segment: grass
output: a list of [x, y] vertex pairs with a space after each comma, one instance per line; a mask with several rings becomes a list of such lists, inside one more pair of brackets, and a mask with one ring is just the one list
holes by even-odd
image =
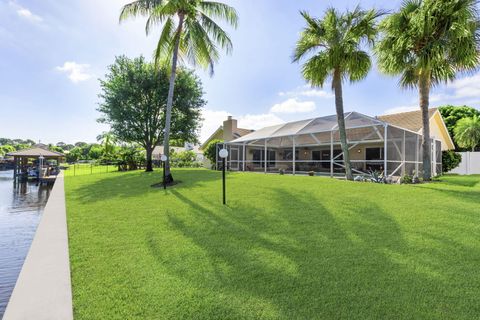
[[118, 166], [113, 164], [107, 165], [100, 164], [96, 163], [80, 163], [78, 164], [62, 164], [63, 168], [68, 168], [64, 172], [65, 176], [73, 176], [86, 175], [103, 173], [107, 173], [111, 172], [118, 171]]
[[221, 206], [221, 176], [218, 171], [192, 170], [175, 170], [174, 176], [184, 182], [166, 191], [152, 188], [151, 184], [159, 181], [162, 174], [134, 172], [66, 177], [68, 219], [75, 319], [472, 319], [480, 317], [480, 176], [448, 176], [435, 183], [420, 185], [382, 185], [341, 181], [317, 177], [239, 173], [228, 175], [228, 207]]

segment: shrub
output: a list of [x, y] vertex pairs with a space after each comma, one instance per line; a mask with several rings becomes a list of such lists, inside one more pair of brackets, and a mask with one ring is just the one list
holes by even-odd
[[400, 180], [400, 183], [403, 184], [412, 184], [413, 182], [413, 177], [411, 175], [405, 174], [407, 175], [402, 176]]
[[442, 151], [442, 172], [445, 173], [450, 171], [457, 167], [460, 163], [462, 159], [462, 156], [458, 153], [457, 153], [452, 150]]
[[224, 141], [216, 139], [218, 140], [213, 140], [208, 144], [204, 150], [204, 156], [210, 161], [212, 165], [212, 169], [216, 168], [216, 145], [219, 143], [224, 143], [222, 142]]
[[186, 168], [197, 168], [201, 166], [201, 164], [197, 161], [197, 157], [195, 153], [192, 151], [186, 151], [176, 152], [173, 150], [171, 150], [171, 166], [173, 167]]

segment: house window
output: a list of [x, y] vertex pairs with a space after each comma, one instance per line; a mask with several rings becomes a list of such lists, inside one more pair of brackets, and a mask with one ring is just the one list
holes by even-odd
[[258, 167], [263, 166], [263, 155], [262, 150], [254, 149], [253, 152], [253, 165]]
[[376, 160], [384, 160], [384, 148], [379, 147], [377, 148], [366, 148], [365, 153], [365, 160], [369, 161]]
[[[292, 161], [293, 159], [292, 154], [293, 156], [293, 150], [291, 149], [287, 149], [283, 151], [283, 155], [282, 160], [287, 161]], [[299, 158], [299, 150], [296, 150], [295, 153], [295, 160], [298, 160]]]
[[[253, 165], [257, 167], [264, 167], [264, 160], [265, 150], [259, 149], [254, 149], [252, 159], [253, 157]], [[270, 151], [267, 151], [267, 166], [270, 167], [274, 167], [276, 163], [276, 151], [272, 150], [268, 150]]]

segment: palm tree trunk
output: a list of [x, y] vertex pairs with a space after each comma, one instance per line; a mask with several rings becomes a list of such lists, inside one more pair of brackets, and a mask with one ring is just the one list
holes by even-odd
[[[346, 180], [353, 180], [353, 178], [349, 154], [349, 149], [347, 141], [346, 132], [343, 103], [342, 80], [339, 70], [335, 70], [333, 78], [333, 85], [335, 96], [335, 102], [337, 118], [338, 126], [339, 133], [345, 168]], [[333, 154], [330, 156], [333, 157]]]
[[170, 75], [168, 96], [167, 100], [164, 139], [163, 145], [164, 149], [164, 153], [167, 157], [167, 161], [165, 163], [165, 183], [173, 183], [173, 177], [170, 170], [170, 154], [169, 141], [171, 121], [171, 117], [173, 102], [174, 89], [176, 76], [176, 72], [178, 59], [178, 54], [180, 42], [180, 39], [183, 27], [184, 19], [184, 14], [179, 14], [179, 23], [178, 28], [176, 32], [177, 36], [175, 41], [172, 60], [171, 74]]
[[429, 80], [425, 74], [421, 74], [419, 80], [419, 90], [420, 108], [422, 113], [423, 133], [422, 149], [423, 153], [423, 177], [424, 181], [431, 181], [431, 143], [430, 139], [429, 112], [429, 97], [430, 89]]

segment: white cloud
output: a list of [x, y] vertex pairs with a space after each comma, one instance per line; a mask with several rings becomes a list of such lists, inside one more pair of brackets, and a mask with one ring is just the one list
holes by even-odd
[[279, 91], [279, 96], [285, 96], [297, 98], [300, 97], [310, 97], [321, 98], [325, 98], [329, 99], [334, 97], [335, 96], [331, 93], [323, 90], [312, 88], [310, 86], [306, 85], [306, 86], [299, 87], [292, 91], [280, 92]]
[[56, 67], [56, 70], [68, 74], [68, 78], [74, 83], [76, 83], [90, 79], [93, 75], [88, 72], [90, 68], [90, 64], [79, 64], [75, 62], [65, 62], [63, 66], [60, 66]]
[[[286, 122], [276, 115], [269, 113], [264, 114], [249, 114], [236, 117], [235, 115], [233, 119], [237, 119], [238, 123], [238, 127], [243, 128], [256, 130], [261, 128], [278, 124]], [[200, 141], [205, 142], [219, 127], [223, 125], [223, 121], [227, 119], [227, 117], [231, 115], [229, 112], [223, 110], [217, 111], [206, 109], [202, 109], [202, 116], [204, 120], [200, 132]]]
[[447, 88], [453, 88], [454, 92], [453, 96], [457, 99], [466, 98], [472, 98], [472, 97], [476, 98], [480, 97], [480, 73], [453, 81], [452, 83], [447, 86]]
[[305, 113], [314, 111], [316, 108], [315, 102], [311, 101], [299, 101], [295, 98], [292, 98], [278, 104], [275, 104], [270, 110], [270, 112], [275, 113]]
[[43, 20], [43, 18], [33, 13], [28, 9], [24, 7], [21, 6], [15, 2], [10, 0], [9, 4], [16, 12], [18, 16], [31, 22], [37, 23], [41, 23]]
[[258, 130], [264, 127], [280, 124], [286, 122], [280, 118], [276, 115], [269, 113], [265, 114], [248, 114], [244, 116], [238, 117], [238, 126], [242, 128]]
[[419, 107], [414, 105], [409, 105], [411, 106], [401, 106], [388, 109], [384, 112], [385, 115], [390, 114], [392, 114], [406, 112], [419, 110]]

